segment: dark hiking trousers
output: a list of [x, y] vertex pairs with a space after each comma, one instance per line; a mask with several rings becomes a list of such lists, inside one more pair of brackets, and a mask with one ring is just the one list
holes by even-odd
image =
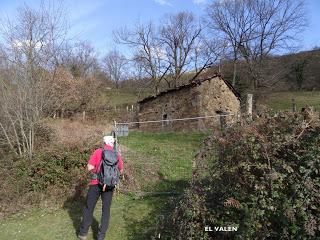
[[109, 189], [104, 192], [102, 191], [102, 187], [98, 185], [90, 185], [87, 195], [86, 201], [86, 205], [84, 208], [83, 213], [83, 217], [80, 228], [79, 233], [80, 236], [86, 236], [91, 225], [93, 220], [93, 214], [95, 206], [101, 194], [102, 202], [102, 213], [100, 225], [97, 239], [99, 240], [103, 240], [105, 237], [106, 232], [108, 227], [110, 215], [110, 209], [113, 193], [113, 189]]

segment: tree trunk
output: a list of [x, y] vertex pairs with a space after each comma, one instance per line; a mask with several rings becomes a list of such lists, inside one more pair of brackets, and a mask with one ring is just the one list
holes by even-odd
[[233, 62], [233, 74], [232, 85], [234, 88], [236, 83], [237, 69], [237, 64], [235, 59]]

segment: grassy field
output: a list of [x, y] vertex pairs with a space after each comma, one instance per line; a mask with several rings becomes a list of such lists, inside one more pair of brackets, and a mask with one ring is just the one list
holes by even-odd
[[124, 153], [129, 161], [134, 164], [134, 175], [140, 186], [142, 191], [153, 191], [155, 187], [160, 191], [179, 191], [186, 186], [187, 181], [191, 178], [192, 161], [190, 161], [194, 156], [195, 152], [199, 147], [200, 138], [201, 139], [205, 138], [203, 133], [194, 133], [190, 134], [182, 133], [152, 133], [132, 132], [128, 138], [120, 138], [120, 143], [124, 144], [127, 148], [127, 152]]
[[109, 107], [123, 107], [130, 106], [138, 101], [139, 97], [137, 92], [131, 89], [120, 89], [113, 88], [109, 89], [105, 89], [99, 93], [99, 95], [94, 98], [90, 99], [87, 104], [87, 108], [93, 110], [99, 109], [99, 108], [108, 106]]
[[320, 110], [320, 91], [299, 91], [295, 92], [276, 92], [267, 94], [265, 98], [262, 102], [263, 103], [272, 108], [275, 110], [291, 110], [292, 108], [292, 99], [296, 99], [295, 100], [297, 106], [297, 110], [301, 110], [301, 108], [306, 106], [306, 105], [310, 106], [314, 106], [317, 110]]
[[112, 106], [128, 104], [129, 105], [134, 103], [137, 102], [138, 98], [137, 94], [128, 90], [114, 89], [110, 89], [105, 92], [105, 96], [104, 102], [109, 102], [109, 105]]
[[[137, 189], [133, 189], [131, 193], [127, 194], [115, 194], [111, 209], [111, 217], [109, 229], [107, 235], [107, 239], [114, 240], [137, 239], [150, 239], [156, 232], [156, 223], [172, 211], [174, 205], [173, 203], [178, 201], [178, 196], [157, 195], [151, 196], [138, 197], [135, 190], [152, 192], [154, 193], [166, 191], [181, 191], [188, 185], [187, 182], [190, 179], [192, 170], [192, 161], [195, 153], [199, 148], [201, 140], [206, 136], [202, 133], [148, 133], [132, 132], [128, 137], [118, 139], [122, 145], [125, 164], [130, 165], [130, 171], [137, 184]], [[17, 214], [4, 221], [0, 222], [0, 239], [19, 239], [23, 240], [44, 239], [75, 239], [75, 233], [78, 228], [81, 219], [83, 203], [79, 202], [73, 202], [66, 200], [62, 207], [56, 206], [40, 209], [34, 209], [22, 214]], [[92, 229], [89, 234], [89, 239], [93, 239], [98, 227], [101, 213], [101, 202], [99, 201], [94, 214], [95, 217]]]
[[[49, 210], [45, 209], [35, 209], [24, 215], [15, 215], [10, 219], [0, 224], [0, 239], [7, 240], [7, 239], [36, 240], [65, 240], [76, 239], [76, 231], [81, 220], [83, 204], [77, 203], [67, 204], [62, 208], [58, 208]], [[162, 210], [159, 206], [164, 207], [168, 199], [163, 197], [154, 197], [139, 199], [132, 197], [123, 195], [119, 195], [114, 197], [111, 209], [111, 218], [107, 236], [107, 239], [113, 240], [132, 239], [150, 239], [149, 236], [153, 235], [153, 227], [156, 223], [158, 219], [156, 214], [161, 214]], [[99, 200], [94, 215], [94, 219], [92, 227], [88, 235], [88, 240], [93, 239], [97, 232], [101, 214], [101, 203]]]

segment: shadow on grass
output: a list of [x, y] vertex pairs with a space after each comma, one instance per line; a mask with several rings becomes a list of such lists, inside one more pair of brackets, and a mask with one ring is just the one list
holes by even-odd
[[[78, 234], [83, 214], [83, 209], [86, 203], [86, 199], [84, 195], [84, 191], [86, 190], [86, 185], [84, 182], [80, 182], [75, 188], [75, 192], [73, 196], [69, 197], [64, 203], [63, 208], [67, 210], [69, 216], [73, 223], [73, 225], [75, 232], [76, 237]], [[95, 240], [98, 234], [99, 224], [97, 220], [93, 217], [93, 221], [91, 227], [93, 234]]]
[[[184, 189], [188, 186], [188, 180], [169, 180], [163, 179], [154, 184], [149, 186], [148, 189], [153, 191], [148, 191], [148, 193], [137, 196], [134, 192], [129, 194], [131, 198], [124, 207], [124, 211], [125, 213], [123, 219], [128, 238], [126, 239], [134, 240], [159, 239], [159, 233], [161, 233], [161, 239], [174, 239], [173, 235], [174, 231], [167, 222], [179, 201]], [[75, 188], [75, 193], [65, 201], [63, 208], [67, 210], [69, 216], [72, 221], [75, 233], [77, 236], [81, 221], [83, 208], [85, 204], [85, 192], [86, 188], [85, 184], [80, 183]], [[99, 224], [94, 217], [93, 222], [91, 226], [94, 238], [95, 240], [98, 232]]]
[[153, 193], [142, 195], [130, 202], [126, 207], [126, 214], [124, 218], [128, 235], [128, 239], [133, 240], [158, 239], [174, 239], [174, 230], [167, 222], [179, 202], [184, 190], [188, 185], [188, 180], [178, 180], [174, 181], [166, 180], [161, 180], [153, 186]]

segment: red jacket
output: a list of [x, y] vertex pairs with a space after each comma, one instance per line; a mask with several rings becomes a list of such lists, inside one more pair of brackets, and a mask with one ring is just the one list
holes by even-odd
[[[94, 169], [92, 171], [92, 173], [97, 173], [99, 169], [100, 163], [102, 159], [102, 148], [98, 148], [100, 149], [96, 149], [92, 154], [88, 162], [88, 164], [93, 165], [94, 167]], [[121, 171], [123, 168], [123, 162], [120, 154], [118, 152], [118, 169]], [[94, 185], [98, 184], [98, 180], [97, 179], [93, 179], [90, 181], [90, 185]], [[113, 147], [109, 145], [105, 145], [104, 148], [104, 149], [109, 150], [113, 150]]]

